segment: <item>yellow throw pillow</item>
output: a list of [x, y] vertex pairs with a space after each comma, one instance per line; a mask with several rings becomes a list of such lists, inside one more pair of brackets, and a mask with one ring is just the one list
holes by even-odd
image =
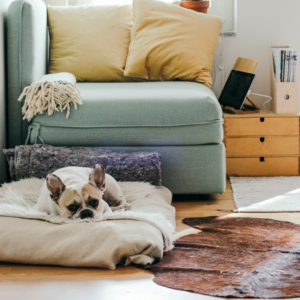
[[50, 49], [50, 73], [69, 72], [75, 75], [78, 81], [101, 81], [105, 82], [114, 81], [130, 81], [130, 79], [123, 76], [124, 72], [130, 39], [132, 23], [132, 9], [131, 5], [125, 5], [123, 6], [85, 6], [63, 7], [48, 7], [48, 19], [50, 31], [51, 46]]
[[166, 81], [178, 79], [188, 81], [197, 81], [203, 83], [209, 87], [212, 87], [212, 71], [215, 53], [221, 28], [224, 22], [223, 19], [205, 14], [182, 8], [176, 5], [160, 1], [150, 0], [133, 0], [133, 14], [134, 20], [132, 30], [130, 46], [124, 74], [126, 76], [158, 81]]

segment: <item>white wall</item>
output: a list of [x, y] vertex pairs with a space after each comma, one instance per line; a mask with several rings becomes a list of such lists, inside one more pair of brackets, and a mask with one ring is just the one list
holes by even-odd
[[4, 27], [5, 13], [9, 5], [13, 0], [0, 0], [0, 184], [6, 180], [7, 164], [5, 160], [4, 156], [1, 150], [6, 147], [6, 134], [5, 136], [6, 128], [6, 124], [5, 113], [6, 109], [5, 102], [5, 75], [4, 52], [4, 31], [5, 25]]
[[[255, 93], [270, 95], [270, 46], [289, 46], [298, 49], [298, 59], [300, 56], [300, 0], [237, 0], [237, 37], [224, 37], [224, 56], [226, 68], [226, 79], [229, 74], [237, 58], [242, 57], [255, 59], [259, 61], [254, 82], [251, 89]], [[300, 111], [300, 62], [298, 62], [298, 111]], [[214, 88], [215, 92], [219, 95], [220, 91], [220, 75], [218, 71], [217, 79]], [[266, 100], [253, 96], [257, 103], [261, 105]], [[217, 57], [216, 61], [218, 61], [219, 50], [217, 50]], [[218, 62], [216, 66], [218, 70]]]

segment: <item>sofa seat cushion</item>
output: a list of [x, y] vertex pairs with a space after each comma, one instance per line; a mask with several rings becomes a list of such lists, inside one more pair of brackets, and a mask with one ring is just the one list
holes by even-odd
[[77, 83], [78, 87], [82, 93], [83, 105], [79, 106], [78, 110], [72, 109], [69, 119], [65, 118], [65, 113], [56, 113], [51, 116], [45, 114], [36, 116], [33, 120], [32, 132], [30, 142], [35, 144], [38, 134], [47, 144], [58, 145], [70, 145], [95, 146], [102, 145], [111, 146], [134, 145], [195, 145], [221, 143], [223, 138], [222, 123], [223, 125], [222, 111], [217, 99], [212, 90], [200, 83], [177, 81], [173, 82], [146, 82], [124, 83]]

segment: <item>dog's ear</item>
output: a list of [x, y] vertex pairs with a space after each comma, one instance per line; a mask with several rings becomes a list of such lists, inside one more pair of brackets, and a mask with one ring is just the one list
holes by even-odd
[[100, 165], [98, 164], [94, 166], [89, 176], [89, 182], [96, 187], [102, 191], [105, 191], [105, 173], [104, 168]]
[[53, 201], [57, 202], [59, 198], [65, 189], [65, 185], [64, 184], [59, 177], [53, 174], [49, 174], [46, 179], [47, 185], [48, 190], [50, 191], [50, 196]]

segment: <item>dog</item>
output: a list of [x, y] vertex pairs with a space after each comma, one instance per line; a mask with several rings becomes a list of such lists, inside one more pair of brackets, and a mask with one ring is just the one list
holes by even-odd
[[41, 189], [39, 197], [36, 206], [37, 210], [46, 212], [50, 214], [55, 214], [65, 218], [78, 219], [90, 219], [99, 217], [106, 212], [110, 212], [121, 209], [130, 209], [116, 180], [111, 176], [106, 174], [102, 166], [97, 164], [93, 168], [75, 167], [68, 167], [60, 169], [47, 176], [46, 180]]

